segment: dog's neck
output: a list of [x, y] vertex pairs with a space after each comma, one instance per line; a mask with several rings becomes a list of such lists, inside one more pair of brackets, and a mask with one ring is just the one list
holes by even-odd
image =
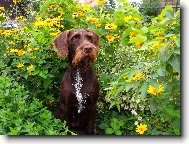
[[93, 73], [92, 66], [91, 65], [85, 66], [81, 67], [83, 66], [76, 66], [70, 65], [68, 69], [71, 73], [70, 74], [72, 75], [70, 75], [73, 79], [75, 77], [78, 72], [79, 72], [80, 76], [84, 79], [82, 80], [85, 80], [89, 78], [88, 76], [89, 76]]

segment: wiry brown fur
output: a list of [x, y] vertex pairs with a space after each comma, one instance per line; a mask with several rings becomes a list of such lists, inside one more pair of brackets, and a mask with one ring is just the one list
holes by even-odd
[[[87, 55], [83, 52], [82, 47], [83, 49], [83, 46], [88, 44], [88, 42], [82, 42], [78, 47], [76, 50], [76, 53], [72, 61], [72, 64], [76, 66], [79, 62], [80, 63], [81, 60], [85, 59], [85, 58]], [[90, 44], [93, 49], [90, 56], [92, 62], [95, 62], [96, 60], [96, 58], [98, 54], [98, 49], [94, 44]]]
[[[96, 59], [98, 55], [98, 51], [99, 37], [96, 33], [90, 30], [70, 30], [72, 31], [67, 31], [61, 34], [54, 40], [54, 44], [57, 49], [59, 57], [63, 57], [68, 56], [69, 67], [65, 73], [61, 83], [60, 96], [60, 105], [55, 113], [56, 117], [67, 121], [69, 128], [72, 128], [80, 130], [84, 130], [85, 134], [94, 134], [95, 117], [96, 109], [96, 102], [99, 95], [99, 86], [97, 78], [94, 71], [91, 66], [91, 65]], [[78, 109], [78, 100], [76, 96], [76, 89], [74, 86], [77, 70], [79, 70], [82, 81], [82, 86], [80, 91], [82, 95], [87, 94], [85, 98], [85, 103], [83, 103], [84, 108], [79, 114]]]

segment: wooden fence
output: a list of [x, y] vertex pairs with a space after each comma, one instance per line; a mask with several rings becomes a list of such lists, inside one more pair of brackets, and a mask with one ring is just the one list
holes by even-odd
[[168, 5], [172, 5], [173, 9], [174, 13], [175, 12], [180, 9], [180, 5], [179, 2], [161, 2], [159, 8], [158, 6], [158, 10], [159, 14], [162, 10], [163, 9]]

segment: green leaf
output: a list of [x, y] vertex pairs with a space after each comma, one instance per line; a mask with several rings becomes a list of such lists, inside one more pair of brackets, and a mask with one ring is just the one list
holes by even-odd
[[131, 70], [129, 74], [128, 79], [129, 80], [134, 76], [135, 72], [135, 70]]
[[43, 40], [44, 36], [42, 34], [38, 34], [36, 38], [37, 38], [37, 39], [40, 44]]
[[155, 101], [152, 101], [150, 105], [150, 110], [153, 114], [157, 109], [157, 105]]
[[115, 130], [120, 128], [118, 119], [117, 118], [113, 118], [111, 124], [110, 124], [114, 131]]
[[123, 20], [125, 15], [124, 12], [120, 11], [117, 11], [117, 13], [116, 11], [114, 15], [115, 19], [115, 24], [119, 26], [120, 26], [124, 25]]
[[116, 105], [119, 112], [120, 112], [120, 105]]
[[164, 24], [164, 25], [168, 25], [176, 21], [173, 19], [169, 19], [171, 20], [167, 20]]
[[125, 89], [123, 88], [125, 87], [121, 86], [115, 91], [116, 92], [112, 95], [116, 96], [121, 92]]
[[129, 41], [129, 38], [128, 37], [130, 33], [132, 30], [133, 29], [129, 28], [125, 30], [122, 35], [121, 42], [122, 47], [123, 46], [127, 46]]
[[43, 83], [43, 87], [46, 89], [51, 83], [53, 80], [48, 78], [49, 79], [45, 79]]
[[148, 28], [146, 27], [142, 27], [141, 31], [145, 34], [146, 33], [148, 32]]
[[130, 43], [139, 43], [147, 41], [147, 37], [141, 34], [139, 34], [135, 37], [130, 38], [129, 44]]
[[166, 11], [168, 10], [172, 11], [173, 9], [171, 5], [166, 6], [164, 9], [163, 9], [161, 13], [157, 18], [160, 20], [162, 20], [165, 15], [166, 15]]
[[150, 79], [148, 81], [150, 85], [151, 85], [156, 88], [160, 87], [159, 86], [158, 82], [156, 81], [158, 80]]
[[168, 63], [166, 66], [166, 71], [170, 73], [171, 75], [173, 73], [173, 69], [172, 65]]
[[114, 101], [112, 101], [109, 107], [110, 110], [114, 105], [116, 105], [116, 102]]
[[113, 89], [109, 92], [107, 93], [106, 97], [109, 98], [116, 90], [116, 88]]
[[169, 18], [173, 18], [174, 16], [174, 15], [173, 11], [169, 10], [167, 10], [166, 13], [166, 17]]
[[47, 77], [45, 72], [43, 71], [42, 70], [39, 74], [42, 78], [46, 79]]
[[[180, 72], [180, 56], [179, 55], [175, 55], [172, 60], [172, 68], [178, 72], [179, 74]], [[172, 70], [172, 72], [173, 72], [173, 71]]]
[[102, 123], [98, 126], [102, 129], [104, 129], [108, 128], [108, 124], [104, 123]]
[[116, 0], [116, 2], [121, 3], [125, 3], [129, 0]]
[[149, 84], [148, 83], [144, 83], [141, 88], [141, 99], [144, 99], [146, 97], [147, 91]]
[[165, 74], [162, 68], [158, 68], [157, 73], [159, 76], [165, 76]]
[[132, 84], [130, 83], [126, 83], [125, 88], [127, 93], [132, 87]]
[[118, 130], [114, 133], [117, 135], [122, 135], [122, 132], [119, 130]]
[[175, 13], [176, 19], [180, 19], [180, 11], [178, 11]]
[[175, 51], [174, 49], [174, 53], [180, 55], [180, 49], [176, 49]]
[[175, 40], [175, 42], [176, 46], [180, 48], [180, 37], [177, 37]]
[[113, 134], [114, 132], [115, 131], [111, 128], [107, 128], [105, 131], [105, 133], [109, 134]]

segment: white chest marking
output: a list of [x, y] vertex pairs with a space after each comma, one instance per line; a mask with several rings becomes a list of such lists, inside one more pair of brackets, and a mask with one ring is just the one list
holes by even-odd
[[83, 86], [82, 82], [83, 80], [80, 74], [79, 70], [77, 70], [76, 73], [75, 82], [74, 86], [76, 91], [76, 97], [78, 101], [79, 106], [78, 107], [78, 113], [80, 113], [83, 109], [84, 108], [85, 108], [83, 104], [86, 102], [86, 98], [85, 100], [87, 94], [82, 95], [81, 90], [82, 86]]

